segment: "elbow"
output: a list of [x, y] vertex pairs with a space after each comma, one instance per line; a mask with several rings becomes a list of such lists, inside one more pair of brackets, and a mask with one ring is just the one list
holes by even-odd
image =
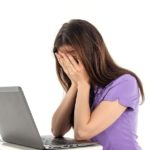
[[57, 135], [57, 134], [52, 128], [51, 131], [54, 137], [58, 136]]
[[55, 130], [51, 129], [51, 131], [54, 137], [63, 137], [63, 134], [59, 133], [61, 132], [56, 132]]
[[88, 140], [88, 137], [85, 130], [79, 129], [77, 130], [75, 130], [74, 135], [75, 140]]

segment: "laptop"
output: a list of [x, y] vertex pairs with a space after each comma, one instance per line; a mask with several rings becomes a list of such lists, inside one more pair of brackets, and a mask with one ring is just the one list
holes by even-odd
[[87, 147], [98, 147], [99, 150], [101, 146], [99, 143], [91, 141], [86, 140], [78, 141], [72, 138], [66, 137], [54, 137], [53, 135], [49, 135], [41, 136], [40, 135], [37, 128], [33, 118], [27, 102], [22, 89], [20, 86], [7, 86], [3, 87], [0, 87], [0, 134], [2, 139], [6, 142], [15, 144], [34, 148], [39, 149], [55, 150], [64, 149], [80, 148]]

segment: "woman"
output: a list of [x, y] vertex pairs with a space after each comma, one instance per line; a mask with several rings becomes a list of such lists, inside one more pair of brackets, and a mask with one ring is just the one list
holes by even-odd
[[53, 52], [55, 53], [57, 74], [61, 84], [66, 92], [66, 94], [63, 100], [53, 116], [52, 121], [52, 132], [56, 137], [63, 136], [73, 125], [74, 131], [74, 136], [76, 140], [89, 140], [97, 142], [101, 144], [105, 150], [142, 150], [138, 143], [136, 131], [137, 127], [137, 118], [140, 94], [142, 95], [142, 104], [144, 100], [144, 93], [141, 81], [135, 73], [116, 64], [109, 53], [101, 35], [93, 25], [87, 21], [79, 19], [73, 19], [68, 22], [63, 24], [55, 39]]

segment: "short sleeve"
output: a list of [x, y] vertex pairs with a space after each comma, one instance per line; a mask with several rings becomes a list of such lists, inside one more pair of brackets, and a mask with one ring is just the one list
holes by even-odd
[[112, 101], [118, 99], [119, 103], [124, 106], [131, 108], [134, 110], [138, 104], [139, 102], [139, 90], [136, 78], [131, 75], [127, 74], [125, 75], [123, 75], [115, 80], [114, 81], [107, 89], [103, 98], [103, 100], [108, 100]]

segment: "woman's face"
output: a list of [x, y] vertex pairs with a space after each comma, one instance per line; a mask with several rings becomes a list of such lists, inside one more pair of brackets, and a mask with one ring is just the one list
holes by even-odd
[[58, 54], [60, 50], [62, 52], [65, 54], [69, 54], [74, 58], [77, 60], [78, 57], [79, 59], [79, 57], [76, 50], [70, 46], [68, 45], [65, 45], [61, 46], [58, 50]]

